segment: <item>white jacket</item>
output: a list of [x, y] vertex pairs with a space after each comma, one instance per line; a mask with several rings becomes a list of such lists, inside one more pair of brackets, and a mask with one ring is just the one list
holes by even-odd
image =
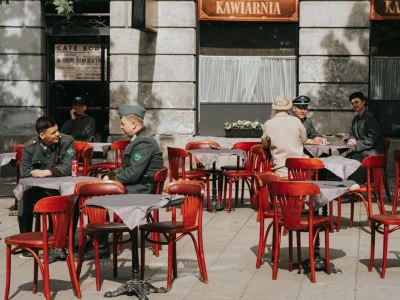
[[297, 117], [291, 116], [285, 112], [279, 112], [269, 120], [265, 122], [263, 130], [262, 143], [264, 147], [269, 148], [272, 156], [272, 170], [282, 178], [288, 178], [288, 172], [285, 166], [286, 158], [296, 158], [309, 157], [303, 153], [303, 145], [307, 142], [307, 137], [305, 129], [302, 123]]

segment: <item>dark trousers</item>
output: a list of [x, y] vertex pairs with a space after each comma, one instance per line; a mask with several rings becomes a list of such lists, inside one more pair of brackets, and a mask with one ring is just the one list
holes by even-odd
[[[367, 169], [363, 167], [360, 166], [354, 173], [350, 175], [348, 179], [350, 180], [354, 180], [356, 183], [361, 184], [365, 184], [367, 180]], [[350, 154], [345, 157], [347, 158], [357, 160], [357, 161], [362, 162], [364, 158], [366, 158], [368, 155], [361, 153], [357, 153], [355, 154]]]

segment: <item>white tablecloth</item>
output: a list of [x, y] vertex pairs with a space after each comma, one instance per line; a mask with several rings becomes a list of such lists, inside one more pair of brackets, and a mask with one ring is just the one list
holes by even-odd
[[132, 230], [142, 222], [150, 211], [164, 207], [166, 205], [171, 201], [176, 201], [183, 200], [185, 196], [166, 196], [151, 194], [124, 194], [122, 195], [96, 196], [86, 201], [83, 205], [94, 205], [109, 209], [116, 213], [130, 230]]
[[15, 196], [17, 200], [21, 199], [25, 190], [30, 187], [40, 187], [50, 189], [54, 189], [59, 191], [61, 195], [65, 195], [74, 194], [75, 185], [79, 182], [89, 180], [98, 180], [98, 178], [90, 177], [86, 176], [76, 177], [66, 176], [68, 177], [56, 177], [36, 178], [30, 177], [32, 178], [26, 178], [20, 179], [18, 184], [13, 191]]
[[220, 156], [237, 155], [241, 157], [244, 161], [246, 159], [246, 155], [245, 151], [238, 149], [224, 149], [222, 148], [217, 150], [215, 149], [202, 149], [188, 150], [188, 152], [196, 157], [201, 163], [205, 168], [212, 168], [213, 164], [218, 158]]
[[16, 159], [16, 152], [12, 152], [10, 153], [6, 153], [0, 154], [0, 166], [3, 166], [8, 164], [12, 159]]
[[352, 185], [356, 184], [354, 181], [350, 180], [348, 181], [339, 182], [337, 181], [314, 181], [312, 182], [319, 186], [321, 193], [315, 197], [313, 205], [315, 210], [316, 209], [320, 208], [323, 206], [327, 204], [334, 199], [345, 193], [349, 190]]
[[343, 150], [343, 151], [351, 149], [351, 147], [343, 143], [342, 144], [336, 143], [331, 143], [333, 144], [319, 145], [304, 145], [304, 147], [312, 156], [313, 157], [318, 157], [322, 155], [323, 154], [332, 155], [332, 151], [335, 150]]
[[104, 143], [90, 142], [89, 145], [93, 147], [93, 152], [103, 152], [104, 155], [106, 155], [108, 150], [109, 150], [110, 146], [111, 148], [112, 143]]
[[359, 168], [361, 164], [359, 161], [352, 159], [345, 158], [340, 156], [332, 156], [324, 158], [319, 158], [324, 164], [326, 169], [330, 170], [333, 173], [344, 180], [348, 180], [346, 179]]

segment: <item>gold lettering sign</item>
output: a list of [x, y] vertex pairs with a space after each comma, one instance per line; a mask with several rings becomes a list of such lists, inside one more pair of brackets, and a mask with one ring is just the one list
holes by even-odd
[[370, 11], [370, 19], [373, 20], [400, 20], [400, 1], [393, 1], [375, 0], [371, 0], [370, 5], [371, 6]]
[[254, 21], [277, 22], [298, 22], [298, 14], [299, 0], [198, 0], [198, 20], [219, 21]]

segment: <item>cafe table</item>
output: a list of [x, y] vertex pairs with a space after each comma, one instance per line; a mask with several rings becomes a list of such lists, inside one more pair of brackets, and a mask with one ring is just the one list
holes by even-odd
[[0, 154], [0, 166], [3, 166], [8, 164], [11, 160], [16, 159], [16, 152], [12, 152], [10, 153], [4, 153]]
[[332, 156], [333, 151], [337, 150], [340, 154], [354, 148], [343, 143], [330, 143], [328, 142], [327, 144], [315, 145], [304, 145], [304, 147], [307, 151], [312, 157], [319, 157], [324, 154], [326, 154], [330, 156]]
[[152, 194], [124, 194], [122, 195], [96, 196], [86, 201], [84, 205], [100, 206], [111, 210], [120, 217], [123, 222], [130, 230], [132, 256], [131, 279], [124, 283], [114, 291], [107, 291], [103, 296], [107, 298], [116, 297], [123, 294], [130, 295], [134, 293], [140, 300], [148, 300], [147, 296], [150, 292], [161, 293], [165, 293], [168, 291], [164, 288], [158, 288], [145, 281], [140, 280], [139, 265], [138, 240], [138, 227], [152, 210], [180, 205], [184, 202], [185, 196], [180, 195], [172, 196], [167, 196]]
[[221, 156], [237, 155], [243, 159], [243, 162], [246, 158], [246, 152], [242, 150], [238, 149], [232, 149], [224, 148], [215, 147], [207, 149], [201, 149], [187, 150], [190, 154], [195, 156], [206, 169], [212, 167], [212, 212], [214, 213], [218, 210], [223, 210], [223, 203], [218, 203], [217, 198], [216, 175], [216, 160]]
[[107, 143], [93, 142], [89, 142], [88, 144], [93, 147], [93, 152], [102, 152], [104, 156], [108, 153], [107, 152], [110, 148], [112, 144], [113, 143]]

